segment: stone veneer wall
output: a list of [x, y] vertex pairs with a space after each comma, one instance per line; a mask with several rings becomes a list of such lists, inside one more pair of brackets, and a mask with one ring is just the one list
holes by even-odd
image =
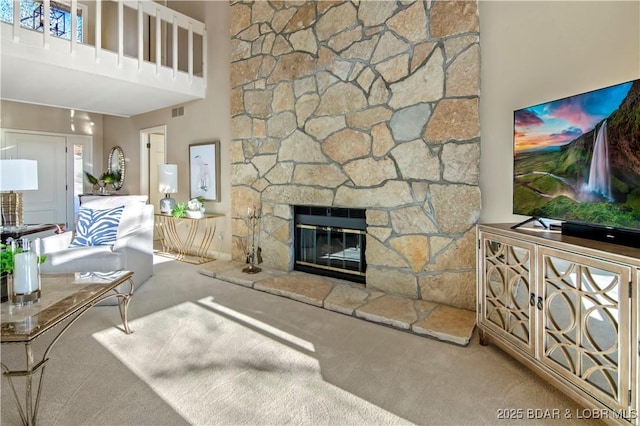
[[480, 214], [479, 167], [479, 81], [480, 53], [477, 1], [361, 1], [235, 1], [231, 3], [232, 82], [232, 203], [233, 259], [243, 260], [248, 229], [245, 216], [248, 206], [262, 206], [263, 212], [259, 241], [265, 266], [291, 271], [293, 263], [292, 204], [367, 208], [367, 287], [390, 294], [438, 302], [467, 309], [475, 309], [475, 226]]

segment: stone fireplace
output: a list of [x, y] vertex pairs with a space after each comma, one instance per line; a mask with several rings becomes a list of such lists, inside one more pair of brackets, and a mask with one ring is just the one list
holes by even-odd
[[475, 310], [475, 227], [480, 211], [479, 170], [479, 31], [476, 1], [396, 1], [329, 2], [294, 1], [244, 2], [231, 2], [232, 67], [231, 71], [232, 157], [232, 205], [233, 259], [242, 260], [248, 232], [245, 214], [248, 206], [262, 206], [259, 241], [265, 266], [288, 271], [295, 267], [293, 205], [366, 209], [366, 287], [393, 295], [433, 301], [467, 309]]

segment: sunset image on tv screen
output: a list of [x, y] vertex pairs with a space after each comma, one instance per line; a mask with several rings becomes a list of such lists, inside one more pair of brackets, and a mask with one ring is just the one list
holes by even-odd
[[588, 223], [614, 227], [640, 229], [640, 79], [521, 109], [514, 112], [514, 164], [513, 213], [535, 217]]

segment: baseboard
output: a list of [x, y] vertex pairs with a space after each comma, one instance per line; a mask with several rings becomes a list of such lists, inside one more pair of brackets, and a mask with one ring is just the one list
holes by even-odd
[[215, 259], [219, 260], [230, 261], [232, 260], [232, 257], [230, 253], [217, 252], [213, 252], [214, 254]]

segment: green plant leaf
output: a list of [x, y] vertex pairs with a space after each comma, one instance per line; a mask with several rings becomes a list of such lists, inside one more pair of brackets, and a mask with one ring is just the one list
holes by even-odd
[[182, 203], [175, 204], [177, 205], [172, 209], [171, 215], [175, 218], [180, 218], [185, 216], [188, 204], [186, 202], [182, 202]]
[[118, 182], [119, 178], [117, 173], [109, 172], [105, 172], [100, 176], [100, 180], [108, 184], [112, 184]]
[[[0, 244], [0, 273], [4, 274], [6, 273], [10, 274], [13, 272], [15, 265], [15, 254], [22, 253], [23, 249], [20, 247], [16, 248], [15, 252], [11, 250], [11, 248], [5, 245]], [[42, 255], [37, 258], [37, 263], [40, 264], [44, 263], [46, 260], [46, 255]]]
[[85, 175], [90, 184], [94, 185], [98, 184], [98, 179], [87, 171], [84, 171]]

